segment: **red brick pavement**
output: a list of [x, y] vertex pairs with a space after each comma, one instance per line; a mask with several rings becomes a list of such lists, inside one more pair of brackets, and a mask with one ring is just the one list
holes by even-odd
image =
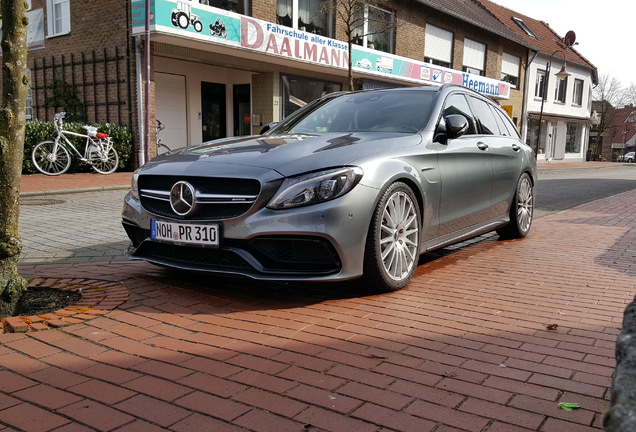
[[[614, 348], [624, 309], [636, 293], [636, 190], [538, 219], [527, 239], [500, 242], [495, 235], [423, 257], [413, 282], [404, 291], [370, 296], [348, 284], [327, 285], [258, 283], [171, 272], [143, 263], [20, 266], [24, 277], [73, 278], [122, 284], [130, 294], [124, 303], [104, 315], [53, 330], [0, 334], [0, 431], [138, 430], [283, 431], [541, 431], [600, 431], [603, 414], [608, 407], [610, 381], [614, 366]], [[558, 402], [576, 402], [582, 406], [570, 412], [558, 408]]]

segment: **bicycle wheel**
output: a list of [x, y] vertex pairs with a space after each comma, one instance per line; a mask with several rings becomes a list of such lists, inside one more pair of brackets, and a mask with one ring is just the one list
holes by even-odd
[[97, 172], [101, 174], [108, 174], [112, 173], [117, 169], [119, 162], [119, 157], [114, 147], [111, 146], [108, 150], [96, 150], [90, 152], [90, 157], [89, 161], [93, 169]]
[[69, 153], [63, 145], [57, 144], [53, 141], [44, 141], [37, 144], [32, 151], [32, 161], [37, 170], [44, 174], [53, 176], [65, 173], [69, 168], [71, 164], [71, 158]]

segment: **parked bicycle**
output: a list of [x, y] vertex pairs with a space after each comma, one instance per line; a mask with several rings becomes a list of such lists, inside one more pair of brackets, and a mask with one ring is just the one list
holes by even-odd
[[165, 125], [158, 119], [156, 119], [157, 126], [156, 127], [156, 148], [157, 156], [162, 154], [171, 152], [172, 150], [170, 147], [165, 144], [162, 143], [160, 138], [159, 137], [159, 132], [160, 132], [165, 129]]
[[[83, 162], [88, 164], [97, 172], [103, 174], [113, 173], [117, 169], [119, 162], [119, 157], [114, 147], [111, 137], [103, 133], [98, 133], [96, 127], [85, 125], [86, 134], [77, 133], [63, 129], [63, 120], [66, 115], [65, 111], [54, 115], [54, 119], [57, 135], [54, 140], [49, 140], [38, 143], [32, 151], [32, 161], [37, 170], [47, 175], [59, 175], [65, 173], [70, 167], [73, 154]], [[85, 139], [85, 145], [83, 155], [67, 137], [67, 135]]]

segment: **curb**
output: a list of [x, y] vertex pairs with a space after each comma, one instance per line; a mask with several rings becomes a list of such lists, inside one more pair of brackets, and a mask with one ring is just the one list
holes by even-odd
[[85, 321], [107, 313], [127, 300], [129, 295], [128, 289], [122, 284], [118, 282], [73, 278], [34, 278], [28, 280], [28, 286], [35, 288], [51, 288], [66, 291], [81, 292], [81, 297], [75, 304], [48, 314], [29, 316], [8, 317], [0, 319], [0, 333], [22, 333], [30, 331], [38, 331], [67, 326]]
[[37, 191], [26, 191], [20, 193], [20, 197], [27, 197], [49, 195], [54, 195], [74, 193], [90, 192], [109, 191], [122, 190], [126, 190], [130, 189], [130, 185], [114, 185], [112, 186], [101, 186], [80, 188], [64, 189], [47, 190]]

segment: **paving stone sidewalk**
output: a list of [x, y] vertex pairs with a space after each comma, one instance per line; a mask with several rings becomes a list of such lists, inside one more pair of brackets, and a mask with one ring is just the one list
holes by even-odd
[[[390, 294], [370, 296], [350, 284], [278, 284], [184, 274], [137, 262], [23, 263], [19, 269], [26, 278], [82, 279], [86, 284], [115, 282], [129, 292], [126, 302], [102, 315], [52, 330], [0, 334], [0, 431], [160, 431], [419, 431], [572, 431], [581, 432], [602, 430], [602, 414], [607, 411], [616, 337], [620, 330], [623, 310], [636, 294], [636, 190], [537, 219], [529, 238], [505, 242], [492, 235], [423, 257], [413, 282], [406, 289]], [[582, 407], [568, 412], [559, 408], [558, 402], [578, 402]]]

